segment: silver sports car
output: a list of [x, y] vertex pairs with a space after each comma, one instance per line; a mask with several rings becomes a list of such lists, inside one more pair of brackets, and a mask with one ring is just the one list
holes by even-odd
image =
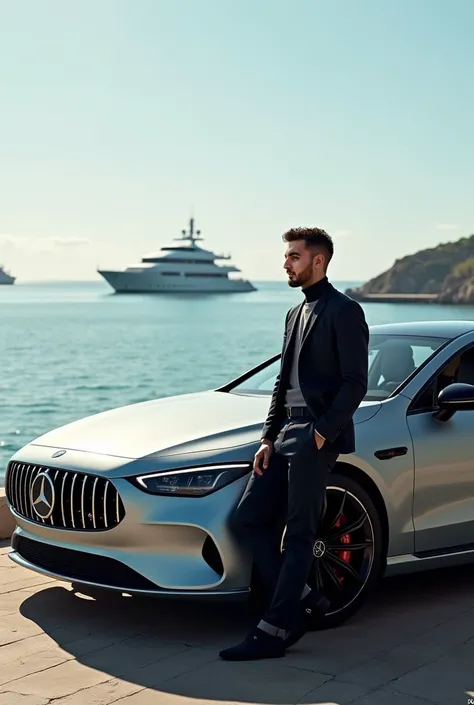
[[[24, 567], [79, 585], [84, 591], [105, 588], [131, 594], [145, 593], [160, 596], [255, 598], [259, 594], [251, 560], [229, 530], [229, 517], [246, 486], [279, 366], [279, 354], [217, 390], [160, 399], [110, 410], [51, 431], [25, 446], [9, 461], [6, 478], [7, 497], [17, 524], [12, 540], [11, 559]], [[357, 611], [381, 576], [461, 563], [474, 557], [474, 322], [453, 321], [394, 324], [371, 327], [368, 393], [355, 414], [357, 452], [340, 457], [329, 484], [311, 571], [311, 582], [322, 588], [332, 604], [323, 627], [339, 624]]]

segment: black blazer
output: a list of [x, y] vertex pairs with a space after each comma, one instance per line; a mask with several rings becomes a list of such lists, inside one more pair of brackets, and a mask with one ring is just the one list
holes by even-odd
[[[299, 358], [298, 371], [301, 390], [315, 424], [315, 428], [326, 440], [328, 449], [340, 453], [349, 453], [355, 451], [355, 435], [352, 417], [367, 391], [369, 333], [363, 309], [357, 302], [337, 290], [328, 282], [310, 317], [302, 342]], [[262, 438], [275, 441], [286, 415], [285, 408], [285, 397], [290, 374], [298, 319], [302, 312], [304, 301], [287, 312], [280, 369], [275, 384], [267, 418], [263, 430]]]

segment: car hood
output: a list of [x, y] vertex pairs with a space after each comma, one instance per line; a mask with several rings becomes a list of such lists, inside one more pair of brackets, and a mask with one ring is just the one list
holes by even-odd
[[[73, 450], [134, 459], [157, 455], [170, 455], [220, 449], [258, 442], [270, 401], [269, 395], [254, 396], [212, 391], [207, 391], [159, 399], [121, 407], [103, 412], [71, 423], [46, 433], [34, 441], [32, 445]], [[354, 421], [360, 423], [372, 417], [380, 409], [380, 402], [363, 402], [355, 414]]]

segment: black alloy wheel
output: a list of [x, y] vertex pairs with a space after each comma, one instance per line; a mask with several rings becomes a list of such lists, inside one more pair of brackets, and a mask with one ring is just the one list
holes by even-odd
[[322, 629], [336, 626], [344, 622], [359, 610], [377, 583], [385, 566], [384, 546], [382, 526], [378, 512], [370, 496], [358, 483], [345, 475], [331, 475], [326, 492], [326, 500], [317, 538], [313, 548], [314, 559], [310, 572], [309, 585], [323, 593], [330, 602], [330, 607], [324, 619], [314, 622], [313, 629]]

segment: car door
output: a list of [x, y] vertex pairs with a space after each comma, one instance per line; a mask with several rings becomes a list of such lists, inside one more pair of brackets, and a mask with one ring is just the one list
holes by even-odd
[[463, 354], [452, 358], [449, 362], [412, 403], [407, 419], [413, 441], [415, 470], [413, 516], [415, 535], [415, 550], [417, 554], [451, 551], [474, 543], [474, 411], [465, 410], [456, 412], [448, 421], [440, 421], [435, 418], [437, 393], [450, 382], [459, 381], [474, 384], [474, 348], [470, 347]]

